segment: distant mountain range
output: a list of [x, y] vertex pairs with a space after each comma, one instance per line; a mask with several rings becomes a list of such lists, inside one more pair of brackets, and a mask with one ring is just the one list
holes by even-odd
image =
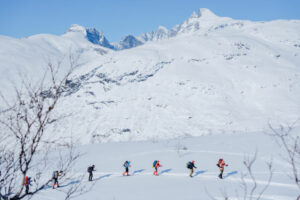
[[201, 8], [198, 13], [194, 12], [189, 18], [180, 25], [175, 26], [169, 30], [163, 26], [159, 26], [157, 30], [148, 33], [144, 33], [139, 36], [128, 35], [123, 37], [118, 43], [113, 43], [109, 42], [107, 38], [104, 36], [103, 32], [94, 28], [86, 28], [82, 26], [74, 24], [66, 32], [75, 32], [79, 31], [85, 34], [87, 39], [92, 43], [107, 48], [114, 50], [119, 50], [128, 49], [142, 45], [150, 41], [156, 41], [173, 37], [181, 33], [185, 33], [197, 31], [201, 28], [201, 24], [204, 20], [207, 21], [217, 20], [219, 18], [213, 13], [207, 9]]

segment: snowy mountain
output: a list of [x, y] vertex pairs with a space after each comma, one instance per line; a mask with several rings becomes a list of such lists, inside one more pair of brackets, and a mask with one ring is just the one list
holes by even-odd
[[88, 40], [94, 44], [98, 44], [99, 45], [110, 49], [114, 49], [115, 47], [112, 45], [110, 43], [103, 34], [103, 33], [98, 31], [94, 28], [90, 28], [86, 29], [86, 31]]
[[145, 33], [138, 37], [141, 41], [146, 42], [151, 41], [155, 41], [168, 38], [169, 37], [168, 32], [169, 32], [168, 29], [162, 26], [158, 26], [160, 27], [155, 31], [149, 32], [150, 33]]
[[135, 47], [142, 45], [143, 43], [140, 41], [135, 37], [131, 35], [127, 35], [129, 36], [126, 36], [123, 38], [122, 39], [118, 44], [118, 48], [119, 50], [132, 48]]
[[[69, 89], [58, 108], [57, 113], [72, 113], [72, 117], [64, 119], [51, 130], [61, 134], [73, 134], [83, 143], [92, 143], [112, 141], [145, 140], [152, 140], [212, 134], [223, 134], [243, 132], [265, 131], [270, 121], [276, 125], [283, 123], [294, 123], [300, 116], [300, 70], [299, 66], [300, 62], [300, 20], [281, 20], [266, 22], [255, 22], [231, 19], [217, 16], [207, 9], [200, 9], [200, 13], [195, 13], [188, 19], [170, 30], [160, 27], [158, 31], [143, 35], [143, 46], [139, 41], [140, 37], [127, 36], [122, 41], [123, 48], [137, 47], [122, 51], [113, 51], [100, 45], [110, 45], [101, 32], [74, 25], [63, 36], [56, 36], [43, 34], [21, 39], [0, 36], [0, 51], [1, 87], [7, 95], [11, 93], [11, 82], [19, 82], [18, 73], [25, 74], [33, 80], [42, 78], [44, 67], [48, 60], [57, 61], [65, 57], [71, 51], [80, 55], [79, 66], [68, 83]], [[62, 69], [67, 68], [67, 63], [62, 63]]]
[[218, 17], [208, 9], [199, 9], [198, 13], [194, 12], [190, 17], [190, 18], [185, 21], [180, 25], [176, 25], [170, 30], [160, 25], [157, 30], [146, 33], [140, 34], [142, 35], [136, 37], [132, 35], [128, 35], [123, 37], [118, 43], [110, 43], [101, 31], [99, 31], [94, 28], [85, 28], [76, 24], [71, 26], [66, 32], [80, 32], [85, 35], [88, 40], [92, 43], [107, 48], [114, 50], [120, 50], [132, 48], [136, 47], [148, 42], [166, 39], [175, 36], [179, 34], [188, 33], [197, 31], [202, 28], [206, 28], [212, 24], [220, 23], [229, 18], [222, 18]]
[[213, 24], [217, 24], [226, 21], [230, 18], [224, 18], [218, 17], [213, 13], [210, 10], [201, 8], [198, 12], [199, 13], [193, 12], [191, 16], [180, 25], [175, 25], [172, 29], [168, 30], [168, 29], [162, 26], [159, 26], [157, 30], [147, 33], [145, 33], [138, 37], [138, 39], [144, 42], [161, 40], [185, 33], [189, 33], [197, 31], [203, 28], [204, 29]]

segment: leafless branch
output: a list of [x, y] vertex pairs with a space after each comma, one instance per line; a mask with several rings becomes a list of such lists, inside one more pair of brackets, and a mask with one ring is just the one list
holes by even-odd
[[[49, 154], [55, 154], [49, 150], [58, 148], [65, 153], [59, 155], [58, 164], [66, 176], [72, 164], [79, 158], [80, 154], [74, 150], [74, 143], [70, 141], [61, 146], [57, 137], [47, 135], [47, 129], [54, 123], [58, 121], [62, 117], [53, 115], [55, 109], [61, 97], [66, 86], [66, 81], [76, 66], [76, 56], [69, 56], [70, 68], [63, 77], [59, 77], [59, 72], [62, 61], [57, 62], [54, 66], [53, 62], [48, 63], [48, 69], [40, 83], [34, 86], [30, 81], [23, 80], [21, 88], [15, 88], [15, 103], [10, 103], [5, 99], [4, 95], [0, 94], [7, 107], [0, 111], [1, 140], [0, 147], [0, 167], [1, 171], [0, 184], [0, 197], [5, 200], [18, 200], [31, 197], [47, 186], [52, 180], [52, 178], [40, 178], [44, 176], [50, 177], [44, 173], [49, 166]], [[25, 177], [35, 173], [34, 182], [35, 185], [29, 193], [24, 193], [24, 185]], [[80, 189], [79, 185], [75, 192]], [[44, 81], [48, 78], [50, 82]], [[74, 189], [70, 191], [69, 197]]]

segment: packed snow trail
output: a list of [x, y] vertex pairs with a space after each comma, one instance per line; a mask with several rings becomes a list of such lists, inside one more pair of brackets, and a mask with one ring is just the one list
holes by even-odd
[[[151, 172], [142, 172], [130, 174], [129, 176], [123, 176], [122, 173], [118, 172], [103, 172], [99, 173], [94, 173], [94, 176], [98, 174], [98, 177], [94, 177], [93, 181], [95, 182], [99, 181], [103, 179], [107, 179], [124, 177], [124, 178], [128, 177], [129, 178], [135, 176], [156, 176]], [[193, 179], [197, 178], [202, 179], [211, 179], [215, 180], [218, 175], [219, 171], [213, 172], [207, 172], [207, 170], [201, 170], [199, 171], [195, 171], [194, 174]], [[189, 170], [185, 173], [172, 173], [168, 172], [173, 170], [168, 169], [166, 170], [161, 170], [156, 177], [164, 176], [179, 177], [192, 178], [190, 177], [189, 176]], [[224, 173], [222, 181], [223, 180], [225, 180], [233, 182], [241, 182], [240, 176], [238, 172], [236, 171], [231, 171], [233, 172]], [[286, 184], [278, 182], [273, 182], [273, 180], [270, 184], [271, 186], [284, 187], [292, 188], [296, 188], [298, 187], [294, 184]], [[259, 174], [269, 175], [270, 172], [267, 171], [263, 172], [257, 172], [253, 172], [254, 176], [255, 176]], [[262, 185], [266, 185], [269, 183], [266, 181], [260, 180], [256, 180], [257, 184]], [[284, 172], [273, 172], [274, 174], [278, 174], [286, 176], [287, 174]], [[247, 178], [244, 179], [246, 183], [253, 183], [251, 179]], [[89, 183], [89, 181], [80, 181], [83, 183]], [[83, 175], [81, 174], [75, 174], [78, 175]], [[70, 181], [73, 182], [75, 181]]]

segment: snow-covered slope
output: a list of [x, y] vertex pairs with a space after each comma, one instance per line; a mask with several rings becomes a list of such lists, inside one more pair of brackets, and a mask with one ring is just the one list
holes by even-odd
[[19, 40], [0, 36], [0, 70], [5, 75], [1, 80], [1, 85], [7, 85], [7, 79], [15, 79], [14, 69], [23, 69], [37, 75], [45, 56], [58, 57], [67, 54], [71, 49], [81, 54], [80, 61], [81, 66], [76, 71], [69, 84], [72, 88], [68, 95], [64, 97], [58, 109], [59, 113], [72, 113], [72, 116], [60, 122], [54, 131], [64, 134], [71, 133], [79, 138], [82, 143], [129, 140], [139, 140], [188, 136], [196, 136], [207, 134], [233, 133], [239, 131], [248, 132], [267, 129], [269, 120], [274, 124], [295, 122], [300, 116], [300, 58], [300, 20], [282, 20], [267, 22], [255, 22], [236, 20], [216, 16], [207, 9], [201, 9], [199, 13], [195, 13], [181, 25], [175, 27], [169, 31], [161, 27], [156, 39], [150, 40], [143, 45], [131, 49], [120, 51], [111, 51], [93, 44], [86, 40], [85, 30], [78, 27], [62, 36], [39, 35]]
[[45, 34], [41, 34], [19, 39], [12, 38], [4, 36], [0, 36], [0, 61], [1, 91], [7, 94], [12, 92], [13, 85], [21, 82], [21, 79], [36, 81], [42, 79], [48, 64], [50, 62], [55, 65], [62, 60], [61, 67], [62, 74], [69, 68], [68, 57], [73, 55], [74, 59], [81, 58], [77, 64], [81, 65], [93, 59], [99, 55], [99, 57], [105, 56], [110, 50], [91, 43], [86, 40], [86, 33], [81, 26], [72, 26], [64, 35], [60, 36]]

